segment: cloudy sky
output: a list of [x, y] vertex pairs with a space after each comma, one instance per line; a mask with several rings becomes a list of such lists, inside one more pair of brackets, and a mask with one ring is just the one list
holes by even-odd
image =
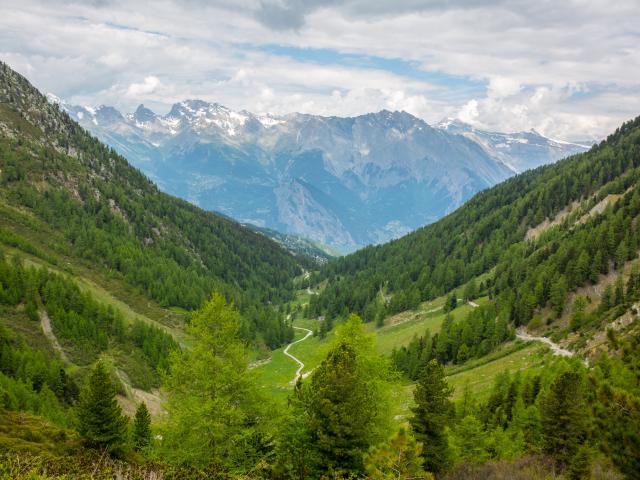
[[2, 0], [0, 20], [0, 58], [29, 78], [38, 87], [74, 103], [86, 105], [108, 104], [130, 112], [141, 102], [164, 114], [172, 103], [188, 98], [199, 98], [258, 113], [306, 112], [327, 115], [354, 115], [382, 109], [405, 110], [431, 123], [453, 116], [482, 128], [504, 131], [536, 129], [549, 136], [573, 140], [602, 137], [624, 121], [640, 114], [640, 0], [537, 0], [342, 0], [194, 0], [146, 2], [134, 0]]

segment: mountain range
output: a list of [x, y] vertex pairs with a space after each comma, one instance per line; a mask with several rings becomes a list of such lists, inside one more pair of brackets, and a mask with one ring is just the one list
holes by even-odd
[[111, 106], [89, 107], [71, 106], [52, 97], [80, 124], [139, 168], [167, 192], [185, 199], [205, 209], [220, 212], [241, 222], [310, 239], [344, 253], [369, 244], [377, 244], [403, 235], [450, 213], [476, 193], [522, 171], [586, 150], [586, 146], [549, 139], [534, 131], [509, 134], [481, 131], [458, 121], [447, 120], [433, 126], [408, 113], [386, 111], [345, 118], [294, 113], [282, 116], [254, 114], [199, 100], [189, 100], [174, 104], [166, 115], [158, 115], [141, 104], [133, 114], [123, 114]]

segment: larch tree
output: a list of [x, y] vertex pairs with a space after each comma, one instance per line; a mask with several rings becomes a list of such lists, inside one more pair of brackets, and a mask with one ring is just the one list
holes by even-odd
[[366, 456], [364, 461], [368, 479], [375, 480], [432, 480], [433, 476], [423, 470], [421, 457], [422, 445], [403, 427], [386, 442], [372, 448]]
[[265, 414], [266, 402], [260, 397], [253, 377], [248, 369], [248, 359], [244, 343], [240, 339], [241, 317], [238, 311], [219, 294], [214, 294], [208, 302], [192, 316], [188, 331], [193, 339], [189, 349], [172, 352], [168, 360], [169, 368], [164, 377], [164, 386], [168, 395], [167, 409], [168, 415], [162, 448], [166, 458], [175, 463], [203, 468], [208, 467], [224, 471], [233, 468], [253, 465], [259, 461], [264, 421], [269, 416]]

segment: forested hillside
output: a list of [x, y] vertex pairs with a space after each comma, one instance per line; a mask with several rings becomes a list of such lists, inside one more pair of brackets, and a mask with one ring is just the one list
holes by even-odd
[[[246, 479], [522, 479], [603, 480], [636, 479], [640, 470], [640, 383], [639, 314], [640, 118], [625, 125], [592, 151], [517, 177], [478, 196], [448, 218], [397, 241], [331, 262], [310, 279], [293, 257], [273, 242], [234, 223], [158, 192], [147, 179], [51, 105], [21, 77], [2, 64], [0, 84], [0, 478]], [[548, 338], [523, 335], [525, 323], [530, 331], [562, 340], [573, 351], [561, 350]], [[539, 342], [550, 343], [563, 358], [556, 357]]]
[[548, 308], [558, 316], [564, 311], [568, 293], [590, 282], [597, 282], [600, 275], [617, 271], [629, 260], [637, 257], [640, 238], [637, 221], [640, 209], [640, 117], [627, 123], [590, 151], [520, 175], [477, 195], [461, 208], [444, 219], [388, 244], [365, 249], [326, 265], [315, 279], [318, 283], [326, 281], [327, 287], [311, 301], [311, 314], [333, 317], [349, 311], [362, 313], [366, 320], [417, 307], [419, 303], [444, 294], [471, 281], [482, 273], [491, 272], [476, 288], [487, 292], [496, 300], [497, 310], [516, 326], [529, 322], [536, 313]]
[[[3, 242], [48, 259], [66, 257], [77, 260], [123, 282], [164, 307], [198, 308], [213, 291], [221, 292], [246, 314], [245, 336], [250, 339], [260, 335], [269, 346], [279, 345], [292, 334], [279, 316], [265, 304], [289, 300], [292, 289], [292, 278], [301, 271], [297, 261], [277, 244], [225, 218], [201, 210], [195, 206], [162, 193], [146, 178], [123, 158], [93, 138], [5, 64], [0, 64], [0, 204], [3, 219], [0, 232]], [[30, 231], [42, 231], [38, 224], [45, 224], [55, 236], [36, 245], [28, 238]]]

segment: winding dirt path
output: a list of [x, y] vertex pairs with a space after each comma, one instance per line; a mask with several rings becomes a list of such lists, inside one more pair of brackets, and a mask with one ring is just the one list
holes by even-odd
[[293, 328], [297, 330], [307, 331], [306, 335], [302, 338], [289, 344], [283, 352], [286, 356], [290, 358], [299, 365], [294, 378], [291, 382], [294, 385], [301, 376], [301, 373], [305, 366], [305, 364], [296, 357], [289, 353], [289, 348], [294, 345], [303, 341], [310, 337], [314, 333], [310, 330], [305, 328], [299, 327], [294, 326]]
[[548, 345], [551, 349], [554, 355], [569, 357], [574, 356], [574, 352], [564, 349], [550, 339], [546, 337], [539, 337], [528, 334], [524, 328], [519, 328], [516, 333], [516, 337], [524, 341], [535, 341], [542, 342]]
[[39, 312], [41, 328], [42, 328], [44, 334], [50, 342], [53, 348], [60, 356], [64, 363], [68, 364], [71, 363], [65, 352], [61, 346], [59, 342], [52, 329], [51, 321], [46, 311], [43, 310]]

